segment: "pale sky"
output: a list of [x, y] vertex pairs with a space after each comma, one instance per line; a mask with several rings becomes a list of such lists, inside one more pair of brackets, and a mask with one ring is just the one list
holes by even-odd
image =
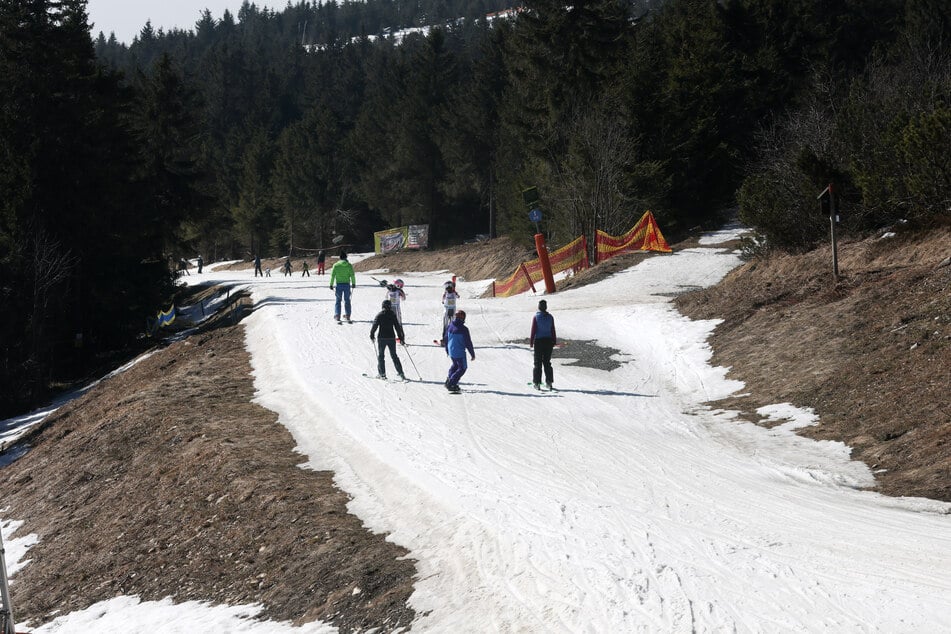
[[[88, 0], [87, 9], [93, 40], [102, 31], [108, 39], [110, 32], [114, 32], [118, 40], [129, 45], [149, 19], [156, 31], [161, 27], [167, 31], [177, 27], [191, 31], [205, 8], [210, 10], [214, 18], [219, 19], [227, 8], [236, 16], [243, 0], [163, 0], [159, 3], [152, 0]], [[270, 8], [282, 11], [287, 5], [287, 0], [256, 0], [252, 3], [259, 8]]]

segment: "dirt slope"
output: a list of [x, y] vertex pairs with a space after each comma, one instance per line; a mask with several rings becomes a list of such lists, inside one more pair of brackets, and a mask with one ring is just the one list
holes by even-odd
[[[393, 631], [409, 624], [416, 615], [406, 606], [416, 569], [403, 550], [369, 532], [346, 509], [347, 496], [332, 486], [332, 474], [303, 470], [292, 438], [270, 412], [250, 402], [254, 392], [242, 326], [222, 320], [221, 327], [164, 348], [124, 374], [105, 381], [57, 413], [30, 441], [33, 450], [0, 472], [4, 516], [26, 521], [19, 531], [41, 536], [29, 555], [32, 562], [17, 575], [13, 596], [19, 618], [37, 622], [121, 594], [230, 603], [261, 602], [268, 618], [305, 622], [320, 617], [345, 631]], [[761, 405], [787, 401], [816, 408], [822, 423], [804, 434], [843, 441], [876, 470], [882, 492], [895, 495], [921, 495], [951, 501], [951, 264], [951, 229], [841, 245], [842, 280], [832, 285], [829, 250], [746, 263], [714, 288], [678, 297], [677, 306], [691, 317], [724, 319], [712, 337], [715, 364], [732, 367], [731, 376], [745, 382], [750, 395], [716, 404], [749, 412]], [[450, 270], [471, 280], [508, 275], [529, 253], [502, 239], [435, 253], [404, 254], [362, 262], [359, 270]], [[651, 255], [634, 254], [616, 258], [561, 285], [561, 289], [595, 280]]]
[[393, 629], [410, 624], [415, 614], [406, 605], [416, 569], [404, 550], [365, 529], [360, 520], [346, 511], [347, 496], [333, 485], [331, 473], [300, 469], [305, 457], [295, 451], [295, 442], [273, 413], [251, 402], [254, 392], [242, 326], [227, 326], [168, 346], [119, 376], [107, 380], [60, 410], [30, 442], [34, 449], [0, 472], [4, 517], [26, 520], [21, 533], [37, 533], [41, 540], [28, 552], [31, 563], [16, 575], [12, 593], [18, 619], [37, 623], [118, 595], [138, 595], [144, 600], [196, 600], [227, 604], [262, 603], [265, 618], [303, 622], [319, 619], [337, 625], [343, 632]]
[[730, 376], [745, 382], [750, 396], [729, 399], [716, 405], [745, 411], [756, 421], [755, 409], [765, 404], [787, 402], [814, 408], [822, 422], [800, 433], [819, 439], [840, 440], [854, 448], [852, 456], [867, 463], [875, 471], [879, 490], [886, 494], [922, 496], [951, 502], [951, 264], [951, 227], [927, 233], [905, 233], [889, 239], [873, 238], [839, 244], [840, 281], [833, 282], [831, 247], [800, 255], [779, 255], [742, 265], [716, 287], [682, 296], [675, 301], [682, 312], [694, 318], [723, 318], [712, 337], [713, 363], [731, 368]]

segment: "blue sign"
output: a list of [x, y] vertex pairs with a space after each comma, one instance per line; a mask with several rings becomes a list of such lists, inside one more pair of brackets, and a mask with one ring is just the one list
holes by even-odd
[[533, 208], [529, 213], [529, 218], [531, 222], [536, 223], [541, 222], [542, 218], [542, 214], [541, 210], [537, 208]]

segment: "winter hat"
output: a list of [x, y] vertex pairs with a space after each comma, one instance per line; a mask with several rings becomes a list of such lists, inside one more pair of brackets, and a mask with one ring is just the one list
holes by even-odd
[[392, 303], [391, 305], [391, 301], [387, 299], [388, 300], [383, 300], [382, 305], [383, 310], [387, 310], [391, 309]]
[[547, 311], [547, 301], [543, 299], [538, 302], [538, 309], [542, 311]]
[[339, 255], [339, 259], [344, 260], [348, 259], [347, 258], [347, 253], [343, 251], [341, 251]]

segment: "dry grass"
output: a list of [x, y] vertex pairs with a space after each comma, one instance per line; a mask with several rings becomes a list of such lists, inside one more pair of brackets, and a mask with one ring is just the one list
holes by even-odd
[[840, 244], [840, 281], [832, 280], [831, 247], [800, 255], [780, 255], [748, 263], [730, 273], [719, 286], [677, 298], [678, 308], [690, 317], [723, 319], [712, 337], [713, 363], [731, 368], [731, 376], [746, 383], [750, 396], [728, 399], [718, 405], [746, 411], [753, 420], [756, 407], [783, 401], [814, 408], [822, 423], [800, 433], [816, 438], [842, 441], [854, 448], [853, 458], [865, 461], [876, 473], [879, 491], [892, 495], [913, 495], [951, 501], [951, 266], [943, 264], [951, 254], [951, 229], [945, 228], [927, 233], [911, 233], [887, 240], [871, 239]]
[[29, 552], [31, 563], [16, 575], [14, 597], [18, 619], [39, 622], [120, 595], [138, 595], [143, 600], [195, 600], [221, 604], [262, 603], [266, 618], [304, 622], [320, 619], [338, 626], [341, 631], [393, 630], [409, 624], [415, 615], [406, 604], [416, 570], [406, 551], [367, 531], [360, 520], [346, 511], [347, 496], [332, 484], [333, 473], [300, 469], [305, 457], [296, 452], [293, 438], [271, 412], [251, 402], [254, 391], [242, 327], [228, 326], [175, 343], [60, 409], [30, 441], [33, 450], [0, 472], [4, 515], [26, 521], [20, 532], [39, 534], [40, 540]]

